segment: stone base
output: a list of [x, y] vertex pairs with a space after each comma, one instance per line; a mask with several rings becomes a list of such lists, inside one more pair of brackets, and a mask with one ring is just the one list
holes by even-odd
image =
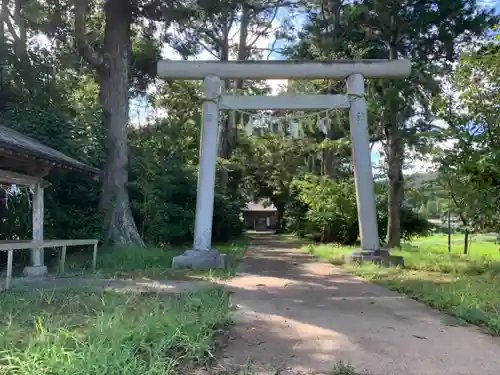
[[215, 249], [207, 250], [189, 250], [185, 251], [183, 255], [180, 255], [173, 258], [172, 263], [172, 268], [176, 269], [181, 268], [198, 269], [202, 270], [207, 269], [216, 269], [214, 268], [222, 269], [226, 267], [228, 262], [228, 258], [227, 254], [223, 254]]
[[24, 268], [23, 273], [24, 276], [30, 278], [43, 278], [47, 276], [48, 274], [48, 270], [46, 266], [28, 266]]
[[354, 251], [350, 254], [344, 255], [344, 260], [346, 264], [359, 264], [365, 262], [369, 262], [377, 264], [386, 267], [404, 267], [404, 259], [402, 256], [390, 255], [388, 250], [383, 249], [378, 251], [362, 250]]

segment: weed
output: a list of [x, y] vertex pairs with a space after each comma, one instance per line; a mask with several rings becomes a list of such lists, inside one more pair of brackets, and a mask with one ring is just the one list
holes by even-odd
[[213, 357], [214, 337], [229, 321], [229, 299], [227, 293], [221, 289], [216, 288], [198, 293], [176, 296], [129, 294], [72, 292], [10, 293], [0, 296], [0, 374], [19, 375], [37, 375], [47, 373], [58, 375], [68, 374], [77, 375], [163, 375], [178, 374], [181, 367], [204, 364]]
[[356, 375], [356, 373], [354, 367], [348, 362], [338, 361], [334, 366], [333, 370], [332, 371], [332, 375]]
[[[182, 254], [183, 250], [176, 248], [138, 247], [129, 246], [125, 247], [109, 247], [99, 249], [97, 260], [97, 276], [103, 278], [125, 278], [170, 279], [188, 279], [193, 277], [214, 278], [223, 278], [233, 276], [236, 272], [236, 268], [244, 254], [249, 242], [245, 240], [240, 240], [231, 243], [218, 245], [219, 250], [229, 255], [229, 263], [225, 270], [208, 270], [204, 271], [176, 270], [171, 269], [172, 259], [176, 256]], [[91, 252], [68, 254], [66, 270], [68, 275], [89, 274], [91, 267]]]

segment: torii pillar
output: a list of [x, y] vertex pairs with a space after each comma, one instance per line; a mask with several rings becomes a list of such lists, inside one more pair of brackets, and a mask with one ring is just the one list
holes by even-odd
[[[367, 260], [386, 263], [402, 263], [402, 258], [389, 256], [388, 250], [381, 249], [378, 234], [374, 184], [370, 151], [364, 78], [404, 78], [410, 74], [410, 62], [406, 60], [367, 60], [313, 61], [307, 62], [286, 60], [282, 61], [232, 61], [228, 62], [206, 61], [164, 61], [158, 63], [158, 72], [161, 77], [180, 80], [203, 79], [207, 98], [203, 106], [203, 119], [201, 140], [194, 241], [192, 249], [174, 259], [172, 267], [209, 268], [225, 267], [225, 256], [212, 247], [211, 243], [217, 151], [217, 141], [219, 110], [236, 108], [244, 109], [278, 109], [349, 108], [355, 182], [361, 245], [361, 250], [354, 252], [346, 257], [346, 261], [357, 261]], [[238, 98], [232, 95], [220, 95], [221, 84], [223, 80], [243, 80], [288, 79], [292, 80], [307, 79], [347, 79], [347, 95], [307, 95], [255, 97]]]

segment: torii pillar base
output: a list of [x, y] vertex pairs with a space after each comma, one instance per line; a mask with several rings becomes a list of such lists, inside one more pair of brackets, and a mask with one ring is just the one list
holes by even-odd
[[373, 263], [385, 267], [404, 267], [404, 259], [402, 256], [394, 255], [390, 255], [388, 250], [384, 249], [378, 250], [362, 250], [354, 251], [350, 254], [344, 255], [344, 260], [345, 264], [354, 265], [359, 265], [363, 263]]
[[28, 278], [46, 278], [48, 275], [48, 270], [46, 266], [28, 266], [23, 269], [23, 275]]
[[181, 268], [188, 269], [206, 270], [209, 269], [225, 269], [228, 263], [228, 258], [227, 254], [224, 254], [215, 249], [209, 250], [187, 250], [181, 255], [174, 257], [172, 261], [172, 268], [177, 269]]

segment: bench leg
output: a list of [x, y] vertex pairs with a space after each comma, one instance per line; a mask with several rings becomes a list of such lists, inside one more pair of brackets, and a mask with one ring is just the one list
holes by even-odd
[[67, 247], [66, 246], [62, 246], [61, 249], [61, 255], [60, 260], [59, 273], [61, 274], [65, 272], [65, 268], [66, 254]]
[[96, 271], [97, 259], [97, 254], [98, 244], [96, 243], [93, 248], [93, 256], [92, 267], [94, 273]]
[[13, 250], [8, 250], [7, 268], [6, 281], [5, 288], [7, 291], [10, 287], [12, 279], [12, 274], [13, 254]]

